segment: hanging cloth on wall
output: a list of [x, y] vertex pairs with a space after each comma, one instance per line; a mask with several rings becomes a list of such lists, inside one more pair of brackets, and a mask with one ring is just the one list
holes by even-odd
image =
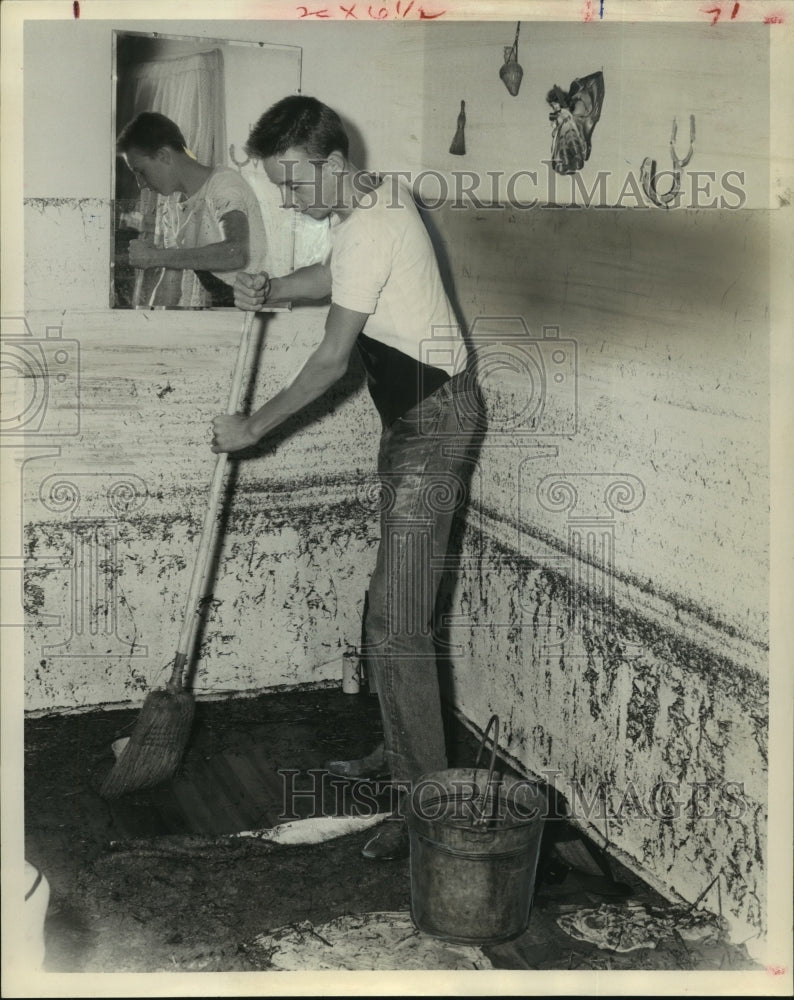
[[552, 136], [552, 164], [555, 171], [561, 174], [570, 174], [581, 170], [590, 155], [592, 133], [600, 117], [604, 94], [603, 72], [599, 71], [582, 78], [575, 79], [567, 92], [556, 84], [548, 93], [546, 99], [552, 109], [548, 117], [554, 126]]

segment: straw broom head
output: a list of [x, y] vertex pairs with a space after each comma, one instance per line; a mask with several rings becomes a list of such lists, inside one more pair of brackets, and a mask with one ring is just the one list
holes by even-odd
[[187, 690], [170, 688], [152, 692], [147, 696], [127, 745], [98, 790], [104, 799], [113, 799], [130, 792], [151, 787], [172, 778], [181, 761], [188, 741], [195, 708], [193, 696]]

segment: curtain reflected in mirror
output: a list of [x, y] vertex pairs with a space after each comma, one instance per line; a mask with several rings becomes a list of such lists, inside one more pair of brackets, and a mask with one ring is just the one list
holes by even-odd
[[[110, 298], [112, 307], [124, 309], [168, 308], [179, 309], [233, 308], [233, 282], [238, 269], [282, 274], [326, 257], [330, 243], [328, 224], [282, 209], [278, 190], [269, 182], [261, 163], [243, 151], [252, 126], [269, 106], [286, 95], [300, 91], [301, 51], [299, 47], [237, 41], [115, 32], [114, 37], [114, 130], [112, 138], [114, 213]], [[120, 135], [123, 152], [116, 151]]]

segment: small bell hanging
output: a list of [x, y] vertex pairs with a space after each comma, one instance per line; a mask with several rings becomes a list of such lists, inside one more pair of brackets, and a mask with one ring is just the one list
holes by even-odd
[[518, 22], [514, 41], [512, 46], [504, 48], [504, 62], [500, 69], [499, 74], [506, 87], [512, 96], [516, 96], [520, 87], [523, 75], [523, 70], [517, 60], [518, 42], [520, 27], [520, 22]]
[[465, 155], [466, 151], [465, 140], [465, 126], [466, 122], [465, 105], [465, 101], [461, 99], [461, 108], [457, 120], [457, 128], [453, 139], [449, 149], [450, 153], [456, 155]]

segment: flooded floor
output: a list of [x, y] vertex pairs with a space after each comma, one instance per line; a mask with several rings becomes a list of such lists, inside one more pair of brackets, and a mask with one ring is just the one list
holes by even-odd
[[[318, 959], [308, 947], [291, 950], [308, 968], [357, 968], [337, 940], [377, 929], [384, 955], [388, 937], [410, 940], [414, 962], [432, 961], [434, 968], [490, 968], [516, 970], [739, 970], [756, 968], [743, 948], [729, 945], [712, 917], [675, 908], [618, 863], [610, 861], [560, 819], [545, 824], [530, 924], [522, 935], [504, 943], [483, 945], [464, 958], [452, 949], [421, 959], [422, 938], [410, 925], [410, 859], [375, 863], [362, 858], [359, 851], [373, 833], [363, 828], [324, 842], [297, 846], [227, 836], [242, 830], [267, 829], [298, 817], [364, 815], [374, 802], [388, 810], [390, 790], [382, 785], [357, 786], [333, 780], [321, 770], [325, 760], [360, 756], [371, 750], [381, 736], [377, 700], [370, 694], [346, 695], [336, 689], [291, 692], [199, 704], [182, 768], [170, 784], [108, 803], [95, 790], [113, 762], [111, 742], [132, 730], [138, 711], [109, 711], [27, 720], [25, 728], [25, 857], [45, 874], [52, 891], [45, 928], [46, 972], [265, 971], [284, 967], [288, 932], [321, 941], [326, 957]], [[448, 720], [450, 766], [471, 766], [478, 750], [475, 738], [452, 719]]]

